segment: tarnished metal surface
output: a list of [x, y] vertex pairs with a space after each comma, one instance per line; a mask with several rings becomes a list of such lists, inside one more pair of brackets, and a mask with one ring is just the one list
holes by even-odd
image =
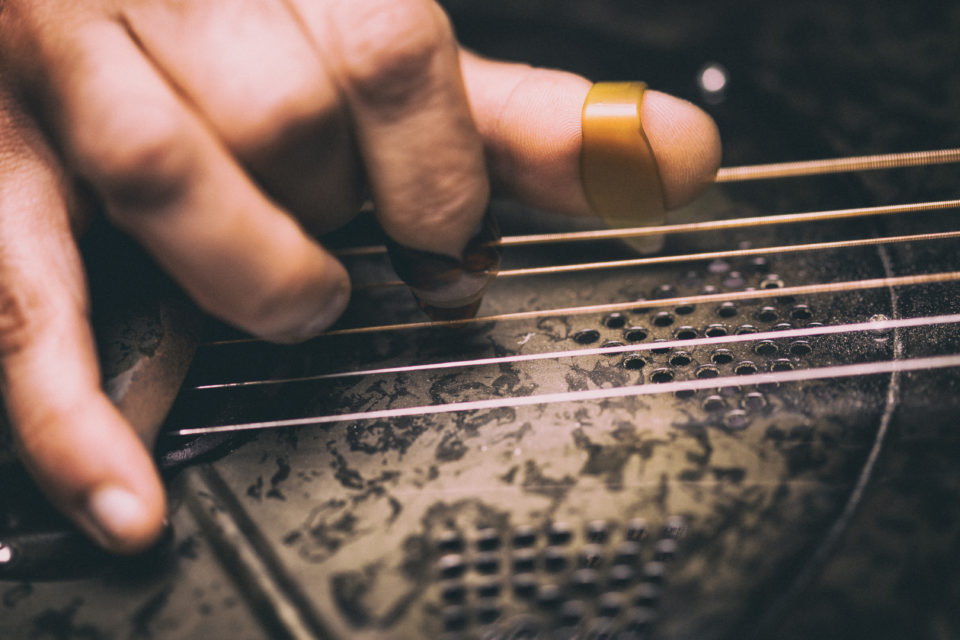
[[[202, 348], [168, 424], [173, 428], [607, 387], [642, 382], [743, 373], [743, 387], [587, 403], [570, 403], [271, 431], [237, 438], [223, 457], [178, 473], [170, 482], [175, 539], [160, 565], [133, 573], [108, 565], [101, 576], [70, 582], [25, 581], [0, 584], [0, 636], [16, 638], [241, 638], [602, 637], [602, 627], [653, 638], [954, 637], [960, 630], [954, 605], [960, 591], [960, 453], [954, 427], [958, 413], [956, 374], [936, 372], [756, 387], [749, 372], [957, 352], [960, 335], [950, 327], [772, 341], [643, 353], [643, 361], [599, 355], [460, 369], [201, 392], [192, 385], [490, 356], [583, 349], [605, 343], [743, 331], [863, 321], [875, 316], [908, 317], [957, 310], [956, 290], [946, 286], [679, 308], [668, 299], [681, 294], [845, 280], [957, 268], [955, 245], [933, 244], [643, 269], [498, 281], [485, 297], [481, 314], [662, 297], [662, 307], [647, 312], [489, 323], [458, 329], [323, 338], [293, 349], [252, 344]], [[926, 47], [955, 50], [949, 16], [923, 17], [813, 3], [736, 10], [707, 3], [649, 9], [614, 2], [447, 3], [471, 46], [581, 69], [599, 79], [642, 73], [652, 84], [696, 99], [693, 76], [706, 61], [721, 61], [732, 73], [726, 101], [711, 107], [725, 135], [727, 164], [957, 145], [955, 83], [944, 70], [950, 55], [928, 53]], [[691, 208], [671, 214], [676, 222], [956, 196], [955, 170], [940, 168], [930, 172], [717, 188]], [[665, 254], [949, 228], [943, 213], [875, 221], [667, 238]], [[344, 322], [369, 325], [420, 318], [415, 303], [404, 290], [384, 290], [359, 299]], [[555, 251], [548, 247], [504, 252], [504, 267], [628, 256], [628, 247], [612, 244]], [[505, 235], [557, 225], [536, 213], [499, 205]], [[385, 261], [352, 263], [366, 277], [390, 276]], [[885, 50], [888, 42], [911, 57], [913, 67]]]

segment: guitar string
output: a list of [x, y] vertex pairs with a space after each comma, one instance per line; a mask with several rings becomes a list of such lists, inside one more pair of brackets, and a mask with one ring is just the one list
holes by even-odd
[[[832, 250], [951, 239], [960, 238], [960, 231], [930, 233], [837, 241], [717, 251], [666, 256], [659, 256], [629, 259], [503, 270], [496, 272], [497, 278], [522, 277], [625, 268], [722, 259], [730, 259], [775, 254]], [[353, 284], [353, 289], [357, 291], [404, 286], [403, 282], [399, 280]]]
[[[710, 225], [709, 230], [721, 230], [715, 226], [721, 224], [733, 225], [725, 228], [736, 228], [740, 226], [760, 226], [770, 224], [817, 221], [825, 219], [834, 219], [867, 215], [881, 215], [950, 209], [960, 207], [960, 200], [947, 200], [908, 204], [792, 214], [783, 214], [775, 216], [746, 218], [645, 228], [641, 228], [636, 231], [644, 231], [648, 229], [673, 230], [677, 232], [704, 230], [705, 225]], [[259, 338], [251, 337], [209, 341], [203, 346], [215, 346], [259, 342]], [[369, 332], [378, 329], [374, 327], [358, 327], [327, 332], [320, 335], [343, 335], [347, 333]], [[426, 328], [432, 326], [452, 326], [466, 321], [442, 323], [431, 322], [411, 323], [411, 328]], [[588, 233], [592, 235], [609, 233], [616, 230], [603, 230], [591, 232], [578, 232], [574, 234], [550, 234], [551, 237], [576, 235], [581, 240], [584, 233]], [[401, 325], [383, 325], [383, 330], [394, 330]], [[526, 244], [526, 239], [540, 236], [518, 236], [522, 244]], [[488, 316], [488, 320], [499, 319], [503, 316]], [[649, 260], [652, 258], [642, 258], [636, 260]], [[771, 247], [767, 252], [775, 250]]]
[[817, 336], [838, 335], [865, 332], [880, 334], [891, 330], [953, 324], [960, 324], [960, 314], [943, 315], [873, 321], [742, 334], [624, 345], [495, 357], [419, 364], [327, 373], [293, 377], [206, 384], [191, 387], [191, 391], [201, 391], [308, 382], [388, 374], [411, 373], [457, 368], [463, 368], [546, 360], [604, 355], [630, 354], [679, 348], [683, 349], [702, 346], [720, 347], [735, 343], [801, 339]]
[[718, 170], [714, 182], [725, 183], [765, 179], [773, 179], [830, 174], [845, 172], [914, 167], [960, 162], [960, 149], [944, 149], [913, 152], [884, 154], [803, 161], [798, 161], [722, 168]]
[[[320, 334], [314, 339], [341, 336], [450, 327], [456, 327], [493, 322], [540, 318], [552, 316], [571, 316], [657, 308], [667, 306], [706, 304], [730, 301], [753, 300], [779, 297], [862, 291], [873, 289], [943, 283], [960, 281], [960, 271], [922, 274], [793, 286], [686, 296], [649, 300], [639, 300], [561, 308], [533, 310], [490, 315], [450, 321], [427, 321], [353, 327], [331, 330]], [[214, 347], [261, 342], [257, 337], [210, 341], [203, 346]]]
[[[941, 152], [921, 152], [914, 154], [893, 154], [801, 163], [783, 163], [779, 165], [758, 165], [751, 167], [736, 167], [721, 171], [719, 181], [723, 182], [842, 171], [954, 162], [960, 159], [960, 150], [945, 150]], [[960, 201], [953, 200], [884, 207], [874, 207], [770, 216], [759, 219], [741, 219], [737, 221], [714, 221], [689, 225], [663, 225], [659, 228], [645, 228], [630, 230], [616, 237], [633, 237], [671, 233], [739, 228], [725, 225], [761, 226], [767, 224], [784, 224], [792, 222], [821, 220], [945, 209], [960, 206]], [[886, 287], [956, 280], [959, 274], [944, 273], [894, 278], [885, 278], [846, 283], [833, 283], [829, 285], [811, 285], [764, 292], [741, 292], [753, 298], [790, 295], [791, 291], [801, 295], [814, 286], [820, 292], [844, 290], [843, 285], [857, 285], [861, 288]], [[722, 257], [737, 257], [762, 253], [826, 249], [948, 238], [957, 235], [949, 232], [945, 234], [918, 234], [912, 237], [907, 236], [826, 243], [813, 243], [806, 248], [792, 247], [740, 250], [736, 253], [726, 252], [713, 252], [689, 259], [716, 259]], [[572, 234], [541, 234], [537, 236], [517, 236], [505, 239], [504, 246], [518, 246], [545, 242], [601, 239], [618, 230], [606, 230], [597, 232], [583, 232]], [[671, 348], [662, 343], [643, 345], [625, 345], [624, 352]], [[566, 265], [558, 267], [538, 268], [527, 273], [555, 273], [576, 269], [578, 265]], [[921, 326], [913, 323], [936, 324], [934, 317], [893, 321], [901, 324], [892, 326]], [[663, 263], [669, 260], [680, 261], [677, 257], [660, 257], [651, 259], [639, 259], [639, 265]], [[847, 365], [833, 369], [847, 368], [851, 375], [870, 375], [862, 369], [863, 365]], [[857, 323], [865, 326], [859, 330], [884, 331], [883, 323]], [[713, 298], [716, 302], [717, 296], [694, 296], [687, 299], [669, 299], [671, 305], [691, 303], [690, 298]], [[745, 340], [758, 341], [763, 339], [754, 334], [735, 337], [727, 342]], [[915, 359], [911, 364], [921, 367], [924, 360], [934, 368], [933, 359]], [[705, 388], [718, 388], [718, 378], [699, 382], [708, 384]], [[770, 374], [761, 374], [761, 378], [774, 375], [783, 377], [794, 372], [778, 372]], [[430, 368], [458, 366], [457, 363], [437, 363]], [[414, 408], [414, 415], [423, 415], [429, 412], [423, 408]], [[778, 332], [777, 338], [786, 339], [793, 337], [785, 332]], [[909, 366], [900, 361], [893, 361], [885, 366]], [[413, 323], [422, 325], [463, 324], [464, 323]], [[627, 308], [638, 308], [645, 304], [629, 303]], [[715, 339], [706, 338], [695, 341], [708, 344]], [[840, 327], [838, 331], [829, 330], [824, 333], [839, 333], [847, 327]], [[486, 320], [508, 319], [490, 315]], [[670, 390], [661, 385], [657, 391], [663, 393]], [[683, 346], [696, 346], [690, 341], [682, 341]], [[636, 266], [636, 261], [628, 261], [624, 266]], [[874, 371], [878, 373], [895, 371], [894, 369], [880, 371], [875, 367]], [[360, 373], [346, 372], [340, 375], [360, 375]], [[515, 318], [522, 314], [502, 314]], [[764, 382], [754, 377], [753, 384]], [[576, 308], [576, 312], [583, 313], [585, 308]], [[938, 317], [946, 321], [954, 321], [948, 317]], [[959, 356], [943, 356], [948, 360]], [[328, 374], [323, 377], [332, 377], [338, 374]], [[582, 349], [577, 355], [586, 355]], [[657, 301], [656, 305], [662, 305], [664, 301]], [[606, 265], [598, 268], [615, 268]], [[416, 370], [406, 366], [404, 370]], [[956, 366], [954, 363], [941, 366]], [[821, 370], [820, 375], [828, 375]], [[547, 357], [542, 354], [529, 354]], [[914, 370], [907, 368], [895, 370]]]
[[[810, 222], [837, 221], [842, 219], [948, 210], [960, 207], [960, 199], [943, 200], [901, 204], [770, 215], [686, 223], [616, 229], [609, 229], [509, 236], [490, 242], [490, 246], [526, 246], [542, 244], [611, 240], [686, 233], [720, 231], [746, 228]], [[386, 253], [384, 245], [340, 249], [332, 252], [339, 257], [355, 257]]]
[[431, 415], [568, 402], [579, 402], [724, 388], [809, 381], [960, 367], [960, 354], [925, 357], [752, 374], [747, 381], [744, 376], [728, 376], [709, 379], [689, 380], [577, 391], [490, 399], [357, 412], [202, 427], [176, 428], [161, 434], [167, 436], [192, 436], [205, 434], [281, 428]]

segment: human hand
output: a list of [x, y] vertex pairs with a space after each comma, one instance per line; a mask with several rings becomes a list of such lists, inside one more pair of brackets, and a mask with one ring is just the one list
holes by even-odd
[[[482, 217], [491, 187], [536, 207], [571, 213], [590, 212], [579, 180], [580, 114], [590, 82], [570, 74], [490, 61], [459, 49], [445, 15], [432, 0], [239, 0], [226, 4], [209, 0], [5, 0], [0, 12], [0, 385], [22, 458], [50, 499], [96, 541], [115, 552], [139, 551], [159, 536], [165, 511], [163, 491], [147, 449], [155, 433], [135, 434], [102, 392], [88, 319], [86, 283], [73, 238], [83, 225], [86, 192], [100, 200], [111, 221], [139, 241], [203, 309], [265, 339], [288, 342], [311, 337], [333, 322], [348, 302], [349, 282], [344, 269], [312, 236], [346, 222], [369, 192], [384, 230], [401, 245], [458, 257]], [[651, 91], [643, 105], [643, 121], [659, 166], [668, 207], [690, 200], [719, 163], [719, 140], [711, 119], [687, 103]]]

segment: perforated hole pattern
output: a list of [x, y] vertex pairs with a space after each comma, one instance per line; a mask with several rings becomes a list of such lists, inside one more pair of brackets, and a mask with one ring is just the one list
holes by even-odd
[[[788, 285], [780, 275], [770, 272], [770, 261], [764, 257], [757, 257], [744, 262], [739, 271], [726, 261], [716, 260], [709, 263], [703, 272], [691, 271], [681, 279], [679, 285], [662, 284], [650, 291], [650, 299], [664, 301], [663, 309], [640, 308], [628, 313], [613, 313], [603, 316], [595, 326], [583, 326], [571, 336], [580, 345], [620, 346], [637, 343], [749, 334], [818, 325], [813, 307], [790, 296], [733, 302], [722, 302], [709, 308], [689, 304], [669, 305], [670, 298], [694, 293], [711, 294], [729, 290], [779, 289]], [[805, 366], [804, 358], [814, 353], [814, 347], [808, 339], [760, 340], [730, 348], [696, 347], [689, 350], [660, 349], [634, 354], [620, 354], [608, 360], [614, 365], [622, 367], [638, 376], [632, 383], [657, 383], [735, 375], [746, 377], [762, 371], [786, 371]], [[749, 426], [752, 416], [768, 408], [770, 403], [763, 390], [745, 386], [733, 390], [736, 395], [704, 391], [676, 392], [676, 397], [682, 401], [692, 401], [715, 425], [732, 430], [740, 430]]]
[[678, 555], [688, 525], [682, 517], [674, 516], [659, 524], [638, 516], [624, 521], [593, 521], [577, 526], [557, 520], [540, 527], [522, 525], [502, 530], [480, 525], [474, 530], [447, 529], [434, 542], [438, 558], [435, 571], [436, 609], [445, 638], [474, 637], [473, 631], [481, 631], [479, 637], [534, 638], [545, 632], [568, 631], [571, 637], [629, 637], [646, 632], [655, 621], [657, 606], [667, 578], [669, 565]]

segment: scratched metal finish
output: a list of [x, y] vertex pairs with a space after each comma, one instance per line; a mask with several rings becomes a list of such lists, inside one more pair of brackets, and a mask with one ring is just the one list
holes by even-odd
[[[89, 580], [4, 584], [0, 634], [4, 637], [160, 638], [330, 636], [345, 638], [524, 637], [524, 630], [541, 629], [540, 637], [587, 637], [601, 625], [625, 628], [652, 612], [649, 635], [656, 638], [953, 637], [960, 628], [953, 609], [960, 585], [956, 551], [960, 525], [956, 376], [933, 373], [755, 388], [748, 383], [731, 393], [654, 396], [293, 429], [240, 438], [220, 459], [182, 472], [170, 481], [177, 538], [168, 565], [136, 577], [112, 570]], [[948, 145], [957, 99], [927, 88], [932, 80], [951, 85], [937, 69], [952, 58], [921, 47], [931, 36], [901, 15], [806, 3], [793, 7], [730, 9], [708, 3], [656, 8], [640, 19], [634, 3], [609, 1], [578, 6], [571, 2], [448, 3], [471, 45], [576, 67], [599, 78], [641, 67], [656, 83], [693, 99], [692, 74], [709, 59], [730, 67], [734, 83], [725, 103], [712, 108], [726, 135], [728, 164], [852, 152]], [[730, 375], [738, 365], [809, 367], [891, 357], [896, 346], [911, 357], [958, 350], [956, 330], [809, 339], [809, 352], [775, 339], [775, 354], [746, 342], [715, 362], [715, 349], [701, 347], [649, 355], [638, 370], [621, 357], [595, 356], [419, 374], [408, 373], [240, 392], [184, 393], [170, 421], [172, 427], [364, 410], [654, 382], [657, 375], [689, 380], [703, 364]], [[741, 304], [726, 318], [711, 304], [682, 314], [666, 298], [658, 310], [626, 314], [623, 329], [601, 315], [484, 324], [464, 330], [389, 334], [318, 341], [297, 349], [209, 348], [201, 351], [189, 384], [591, 347], [624, 337], [624, 327], [642, 326], [646, 343], [692, 326], [700, 336], [709, 325], [772, 327], [862, 321], [876, 314], [909, 316], [956, 310], [956, 296], [942, 286], [892, 295], [890, 291]], [[696, 293], [709, 285], [728, 291], [775, 281], [791, 285], [956, 267], [955, 251], [917, 247], [795, 257], [769, 255], [766, 266], [741, 261], [499, 282], [485, 300], [482, 314]], [[921, 197], [916, 181], [879, 174], [856, 180], [839, 179], [715, 191], [695, 207], [674, 214], [677, 220], [805, 210]], [[825, 239], [822, 227], [670, 238], [664, 253]], [[346, 321], [364, 324], [419, 318], [406, 292], [393, 290], [357, 306]], [[530, 575], [535, 589], [556, 584], [565, 600], [585, 604], [576, 635], [547, 635], [568, 623], [527, 596]], [[825, 546], [879, 436], [885, 435], [881, 457], [855, 518], [834, 545]], [[626, 256], [625, 248], [608, 245], [554, 254], [547, 249], [508, 251], [504, 259], [519, 264]], [[909, 220], [847, 225], [825, 235], [913, 232], [943, 224], [934, 215]], [[648, 525], [632, 565], [637, 575], [614, 587], [613, 567], [637, 517]], [[928, 71], [918, 80], [892, 56], [864, 56], [853, 42], [867, 41], [874, 52], [893, 39]], [[924, 179], [922, 194], [955, 195], [955, 170], [937, 169]], [[844, 86], [874, 65], [899, 82], [882, 90]], [[592, 546], [599, 556], [597, 596], [589, 593], [589, 574], [575, 574], [583, 550]], [[501, 206], [498, 213], [519, 232], [547, 224], [528, 212]], [[650, 563], [677, 539], [662, 585]], [[569, 525], [570, 542], [550, 542], [549, 527]], [[384, 274], [376, 262], [354, 265], [365, 277]], [[603, 592], [619, 592], [627, 600], [614, 615], [616, 597], [603, 605]], [[608, 540], [587, 529], [596, 520], [609, 523]], [[550, 569], [548, 548], [569, 562], [565, 568]], [[582, 329], [600, 334], [587, 346], [574, 339]], [[949, 19], [941, 15], [940, 46], [950, 39]], [[462, 603], [449, 597], [457, 584], [466, 587]], [[656, 326], [658, 311], [672, 314], [672, 323]], [[838, 55], [821, 50], [825, 33]], [[515, 570], [533, 551], [534, 565]]]
[[[663, 396], [362, 423], [263, 434], [215, 466], [279, 550], [281, 563], [317, 600], [320, 616], [339, 636], [414, 637], [442, 632], [443, 594], [441, 538], [449, 527], [461, 533], [468, 548], [480, 529], [494, 528], [506, 538], [515, 527], [529, 525], [542, 533], [556, 520], [580, 529], [593, 520], [608, 520], [615, 526], [637, 517], [650, 521], [649, 551], [670, 516], [682, 516], [688, 524], [664, 592], [657, 631], [664, 637], [722, 637], [747, 611], [761, 586], [781, 583], [805, 558], [811, 547], [844, 505], [887, 408], [887, 378], [755, 389], [744, 375], [745, 387], [729, 392], [699, 392], [689, 397]], [[646, 363], [635, 371], [622, 356], [593, 356], [426, 374], [377, 375], [346, 382], [305, 385], [303, 406], [271, 407], [273, 418], [363, 409], [367, 410], [655, 382], [658, 376], [692, 380], [703, 365], [729, 376], [738, 368], [804, 367], [891, 357], [890, 335], [855, 338], [820, 338], [791, 353], [792, 340], [682, 350], [643, 355]], [[700, 337], [710, 326], [733, 333], [746, 326], [768, 331], [779, 325], [833, 324], [863, 319], [863, 309], [890, 314], [889, 294], [883, 292], [840, 298], [780, 299], [739, 304], [729, 313], [712, 304], [684, 310], [665, 299], [661, 308], [616, 319], [601, 315], [497, 323], [470, 329], [319, 341], [287, 366], [300, 373], [419, 362], [579, 349], [580, 331], [597, 332], [589, 347], [624, 338], [631, 328], [642, 327], [647, 342], [689, 330]], [[484, 314], [527, 308], [552, 308], [671, 295], [850, 279], [883, 272], [880, 257], [869, 249], [843, 265], [817, 259], [716, 262], [679, 267], [563, 276], [555, 281], [500, 281], [485, 300]], [[539, 611], [511, 595], [512, 553], [507, 542], [496, 574], [503, 582], [502, 619], [470, 630], [479, 635], [495, 630], [506, 635], [518, 618]], [[673, 214], [676, 220], [757, 214], [750, 206], [714, 193], [696, 207]], [[397, 291], [356, 312], [354, 320], [378, 321], [376, 309], [409, 306], [406, 292]], [[786, 242], [781, 231], [725, 236], [727, 246]], [[715, 248], [716, 239], [670, 238], [665, 253]], [[625, 249], [611, 246], [564, 253], [564, 261], [610, 257]], [[549, 260], [547, 250], [505, 254], [506, 261]], [[468, 570], [464, 582], [473, 589], [490, 579]], [[570, 580], [539, 570], [540, 583]], [[478, 554], [465, 553], [468, 568]]]
[[[823, 529], [843, 506], [884, 411], [888, 380], [811, 383], [802, 387], [756, 388], [746, 385], [730, 394], [698, 392], [691, 397], [663, 396], [362, 423], [263, 434], [218, 464], [217, 469], [276, 548], [282, 564], [315, 599], [322, 619], [341, 637], [420, 637], [444, 631], [440, 540], [448, 527], [459, 531], [468, 542], [487, 526], [505, 535], [522, 524], [544, 532], [553, 521], [568, 522], [578, 533], [589, 521], [607, 520], [621, 529], [631, 517], [647, 519], [651, 532], [644, 551], [651, 550], [668, 518], [681, 515], [689, 526], [669, 571], [658, 630], [667, 637], [716, 637], [746, 608], [758, 586], [790, 571], [811, 545], [810, 533]], [[714, 347], [652, 355], [640, 371], [625, 369], [622, 357], [598, 356], [425, 375], [372, 376], [318, 391], [303, 413], [386, 408], [651, 382], [659, 374], [689, 380], [700, 365], [713, 365]], [[720, 273], [679, 269], [569, 278], [560, 286], [506, 283], [490, 294], [489, 308], [546, 308], [633, 299], [668, 283], [681, 294], [728, 284], [760, 286], [769, 275], [752, 271], [744, 261]], [[576, 331], [593, 328], [604, 339], [622, 339], [623, 330], [604, 327], [602, 315], [499, 324], [452, 336], [458, 348], [417, 344], [437, 337], [412, 337], [414, 352], [400, 338], [376, 340], [397, 362], [577, 349]], [[775, 341], [779, 358], [757, 355], [754, 344], [732, 346], [716, 368], [725, 376], [748, 361], [767, 371], [775, 361], [800, 368], [844, 361], [843, 351], [852, 348], [879, 357], [889, 357], [890, 342], [869, 337], [842, 346], [834, 340], [812, 340], [810, 354], [790, 356], [790, 341]], [[673, 338], [680, 326], [691, 326], [700, 334], [711, 324], [727, 325], [731, 333], [746, 323], [767, 331], [789, 317], [799, 300], [772, 303], [779, 317], [760, 321], [755, 314], [767, 304], [739, 305], [735, 316], [724, 319], [711, 307], [679, 315], [666, 299], [663, 308], [676, 316], [668, 327], [653, 324], [657, 311], [625, 315], [652, 338]], [[511, 546], [506, 542], [497, 576], [503, 580], [502, 621], [470, 628], [477, 637], [495, 628], [506, 636], [519, 617], [539, 612], [511, 594]], [[788, 284], [822, 281], [834, 267], [791, 263]], [[792, 324], [854, 320], [823, 301], [812, 301], [810, 317]], [[468, 571], [465, 580], [471, 589], [482, 583], [480, 572]], [[571, 579], [538, 571], [541, 584]], [[316, 348], [335, 362], [347, 363], [321, 343]], [[882, 295], [868, 306], [883, 311]], [[778, 275], [775, 257], [768, 266]]]

